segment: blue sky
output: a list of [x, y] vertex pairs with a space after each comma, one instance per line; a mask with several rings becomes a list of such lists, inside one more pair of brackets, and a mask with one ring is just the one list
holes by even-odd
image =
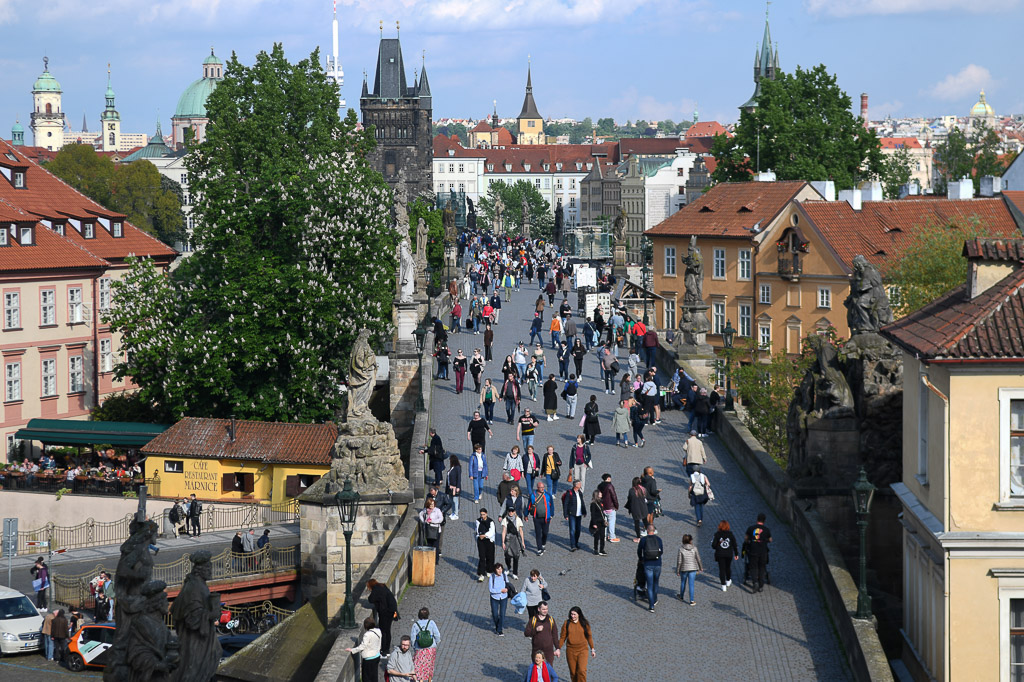
[[[502, 116], [516, 116], [522, 103], [527, 57], [532, 55], [534, 91], [539, 110], [544, 117], [690, 118], [696, 106], [702, 120], [735, 121], [738, 105], [751, 95], [754, 46], [763, 33], [764, 2], [695, 0], [339, 0], [341, 48], [349, 106], [357, 105], [363, 70], [373, 71], [381, 19], [385, 36], [393, 36], [399, 19], [405, 59], [410, 71], [425, 51], [436, 116], [479, 117], [489, 114], [495, 98]], [[244, 62], [279, 40], [291, 59], [298, 59], [319, 45], [330, 49], [331, 0], [0, 0], [0, 25], [5, 49], [0, 57], [0, 130], [6, 138], [16, 117], [26, 124], [31, 105], [31, 87], [48, 54], [52, 72], [63, 86], [63, 108], [76, 131], [85, 112], [93, 130], [102, 109], [108, 60], [125, 132], [152, 132], [159, 114], [166, 133], [181, 90], [201, 74], [201, 63], [212, 44], [222, 59], [234, 50]], [[997, 113], [1024, 113], [1024, 90], [1020, 89], [1024, 52], [1016, 48], [1024, 21], [1024, 0], [780, 0], [771, 5], [772, 39], [778, 43], [783, 70], [825, 63], [857, 104], [859, 92], [869, 92], [872, 116], [966, 114], [983, 86]]]

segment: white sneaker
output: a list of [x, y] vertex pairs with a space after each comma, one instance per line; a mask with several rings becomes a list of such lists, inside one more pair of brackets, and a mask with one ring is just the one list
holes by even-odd
[[726, 583], [726, 586], [731, 586], [732, 584], [732, 580], [730, 579], [728, 579]]
[[559, 420], [559, 418], [557, 414], [553, 416], [553, 420]]
[[553, 419], [551, 415], [548, 415], [547, 417], [547, 421], [553, 421]]
[[727, 586], [726, 585], [722, 585], [721, 588], [724, 593], [727, 590]]
[[452, 520], [458, 520], [459, 518], [460, 517], [456, 514], [453, 514], [448, 517]]

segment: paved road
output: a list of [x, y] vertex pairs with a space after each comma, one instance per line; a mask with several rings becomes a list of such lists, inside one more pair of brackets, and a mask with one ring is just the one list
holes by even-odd
[[[527, 576], [531, 568], [539, 568], [550, 586], [552, 612], [560, 626], [572, 605], [579, 605], [593, 625], [597, 656], [589, 665], [589, 680], [687, 679], [711, 676], [725, 680], [845, 680], [851, 677], [811, 573], [785, 526], [769, 512], [768, 523], [774, 535], [770, 569], [772, 582], [761, 595], [737, 585], [722, 593], [709, 544], [719, 520], [728, 519], [738, 537], [767, 506], [714, 435], [707, 439], [710, 461], [705, 470], [718, 498], [706, 507], [704, 527], [697, 529], [687, 498], [682, 460], [683, 424], [680, 412], [666, 412], [662, 424], [646, 428], [647, 445], [645, 449], [616, 448], [609, 424], [616, 397], [604, 394], [595, 355], [586, 358], [576, 419], [551, 422], [541, 420], [535, 444], [539, 452], [552, 443], [564, 460], [578, 428], [583, 403], [594, 393], [602, 409], [601, 426], [604, 431], [593, 448], [595, 468], [587, 475], [587, 497], [605, 471], [612, 474], [621, 504], [625, 503], [630, 480], [650, 464], [663, 490], [665, 516], [657, 523], [666, 549], [657, 614], [631, 598], [637, 545], [632, 542], [632, 522], [621, 508], [616, 531], [624, 541], [607, 545], [608, 557], [594, 556], [591, 537], [584, 528], [580, 552], [568, 552], [567, 527], [559, 515], [553, 520], [547, 552], [539, 558], [532, 551], [521, 560], [520, 576]], [[442, 559], [433, 588], [409, 587], [401, 600], [402, 626], [408, 627], [416, 611], [426, 604], [442, 631], [435, 680], [493, 680], [520, 682], [529, 662], [530, 644], [522, 635], [526, 614], [507, 616], [504, 639], [493, 635], [486, 586], [475, 581], [476, 551], [473, 526], [479, 507], [464, 493], [460, 520], [447, 522]], [[472, 488], [468, 480], [466, 425], [479, 400], [467, 375], [470, 390], [456, 396], [453, 380], [434, 382], [433, 420], [449, 452], [463, 459], [464, 486]], [[518, 340], [526, 340], [537, 288], [528, 285], [503, 306], [495, 335], [494, 360], [484, 374], [500, 383], [502, 362]], [[693, 533], [707, 571], [698, 577], [697, 606], [691, 607], [674, 598], [680, 587], [674, 572], [675, 555], [683, 533]], [[481, 506], [497, 510], [495, 494], [504, 455], [515, 442], [515, 427], [505, 423], [503, 405], [498, 405], [487, 449], [490, 477]], [[451, 349], [463, 348], [468, 357], [484, 337], [464, 333], [450, 336]], [[532, 523], [527, 523], [527, 549], [534, 550]], [[560, 678], [569, 679], [565, 662], [555, 663]], [[547, 343], [547, 373], [555, 356]], [[541, 402], [523, 404], [542, 414]], [[742, 559], [735, 567], [742, 576]]]

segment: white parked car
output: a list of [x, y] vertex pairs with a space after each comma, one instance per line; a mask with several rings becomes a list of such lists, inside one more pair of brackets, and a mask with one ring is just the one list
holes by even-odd
[[44, 621], [39, 612], [27, 597], [18, 591], [0, 586], [0, 655], [7, 655], [21, 652], [41, 650], [42, 644], [41, 628]]

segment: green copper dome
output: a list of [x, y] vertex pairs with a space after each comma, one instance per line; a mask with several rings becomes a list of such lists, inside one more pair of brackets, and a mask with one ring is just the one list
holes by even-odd
[[44, 71], [35, 82], [33, 88], [33, 92], [62, 92], [60, 84], [50, 73], [47, 68]]
[[203, 63], [204, 65], [215, 64], [222, 64], [222, 61], [214, 55], [211, 48], [211, 54], [205, 59]]
[[12, 133], [17, 132], [24, 132], [24, 127], [19, 123], [21, 122], [16, 122], [12, 127]]
[[206, 118], [206, 100], [216, 87], [220, 79], [208, 78], [200, 78], [189, 85], [180, 97], [174, 116], [176, 118]]

